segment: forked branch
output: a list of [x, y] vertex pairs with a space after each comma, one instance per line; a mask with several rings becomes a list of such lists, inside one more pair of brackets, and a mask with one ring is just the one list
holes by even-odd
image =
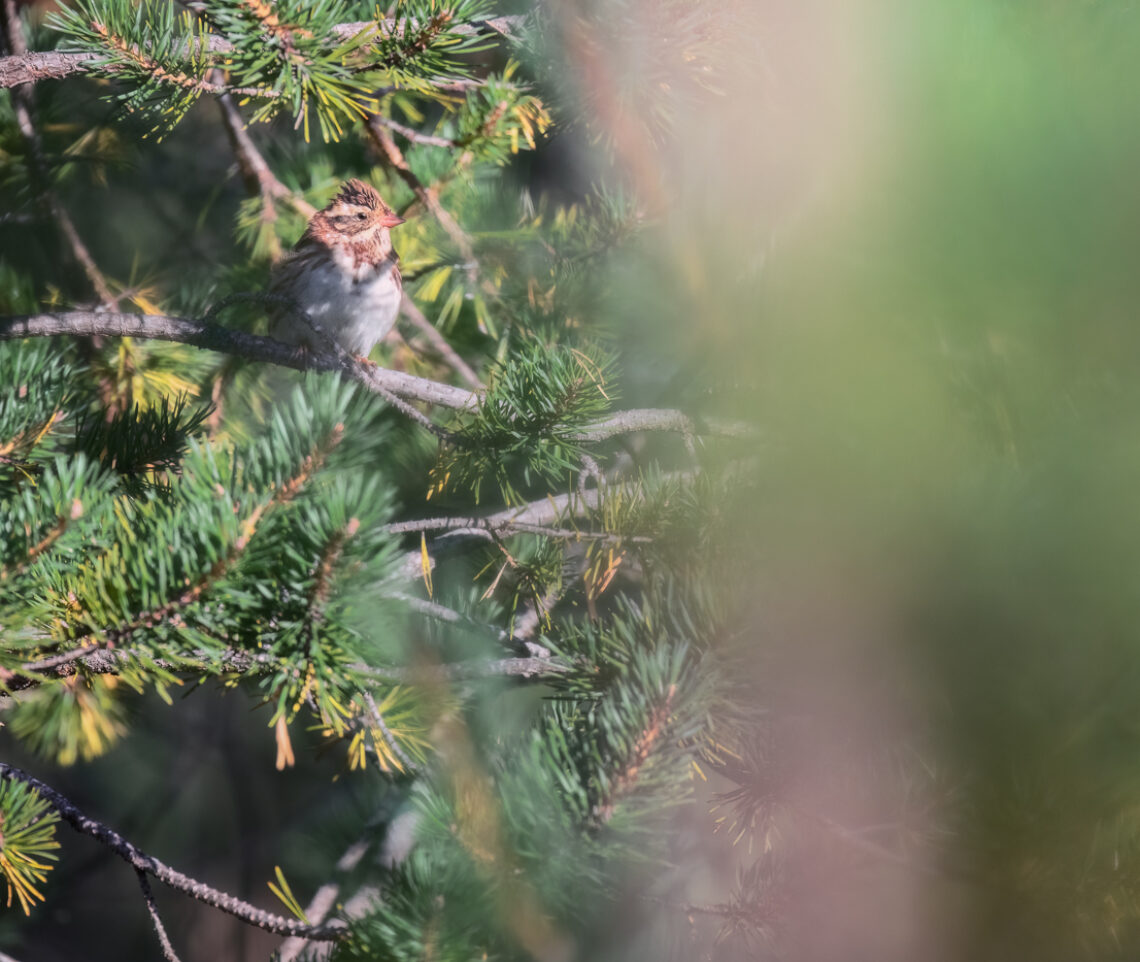
[[89, 817], [62, 795], [35, 777], [13, 766], [0, 762], [0, 778], [24, 783], [37, 791], [41, 797], [57, 811], [61, 817], [77, 831], [97, 840], [131, 865], [137, 872], [146, 874], [199, 901], [228, 913], [241, 920], [264, 930], [284, 935], [299, 935], [311, 940], [330, 941], [343, 937], [348, 930], [344, 923], [337, 920], [316, 927], [268, 912], [183, 874], [144, 852], [109, 827]]

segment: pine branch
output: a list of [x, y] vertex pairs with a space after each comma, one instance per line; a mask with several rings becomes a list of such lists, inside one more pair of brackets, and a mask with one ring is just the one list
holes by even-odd
[[[246, 675], [271, 674], [280, 667], [280, 660], [265, 653], [232, 648], [220, 653], [201, 652], [178, 660], [154, 659], [147, 653], [129, 648], [111, 648], [98, 644], [90, 644], [51, 658], [21, 666], [21, 672], [43, 676], [42, 680], [69, 676], [75, 673], [75, 663], [81, 663], [85, 671], [94, 675], [116, 675], [140, 654], [156, 667], [172, 673], [187, 672], [199, 675], [205, 670], [213, 669], [220, 675]], [[390, 683], [436, 685], [460, 680], [469, 681], [481, 678], [514, 676], [527, 678], [566, 672], [569, 666], [560, 661], [534, 653], [531, 657], [506, 658], [487, 661], [476, 660], [441, 664], [431, 667], [374, 666], [354, 664], [351, 669], [364, 677]], [[5, 679], [7, 692], [24, 690], [40, 683], [31, 677]], [[0, 690], [0, 703], [4, 703], [6, 693]], [[439, 618], [438, 611], [422, 612]], [[450, 612], [457, 619], [464, 619], [458, 612]]]
[[634, 744], [628, 757], [613, 782], [605, 798], [597, 803], [593, 814], [602, 825], [609, 822], [618, 803], [633, 790], [636, 785], [644, 765], [653, 749], [660, 739], [671, 713], [673, 701], [677, 690], [676, 685], [671, 685], [666, 692], [661, 704], [654, 710], [647, 724]]
[[[0, 340], [79, 334], [147, 338], [178, 342], [221, 353], [295, 369], [334, 372], [382, 396], [389, 395], [461, 411], [475, 411], [479, 406], [480, 393], [360, 362], [345, 354], [305, 352], [277, 341], [193, 319], [166, 316], [69, 311], [57, 313], [0, 317]], [[664, 431], [746, 438], [755, 437], [755, 428], [743, 423], [714, 418], [694, 419], [680, 411], [665, 409], [636, 409], [614, 414], [567, 436], [574, 441], [600, 441], [624, 434], [646, 431]]]
[[29, 774], [8, 764], [0, 762], [0, 777], [29, 785], [77, 831], [99, 841], [139, 872], [152, 876], [167, 885], [203, 903], [219, 909], [253, 926], [282, 935], [300, 935], [312, 940], [331, 941], [344, 937], [348, 928], [339, 921], [313, 926], [273, 914], [179, 872], [138, 848], [109, 827], [89, 817], [57, 791]]
[[307, 625], [314, 625], [323, 619], [323, 611], [332, 588], [332, 574], [348, 540], [359, 530], [360, 521], [352, 517], [343, 528], [335, 532], [325, 546], [316, 568], [313, 584], [309, 593], [306, 617]]
[[81, 517], [83, 512], [83, 504], [76, 498], [72, 503], [68, 514], [59, 516], [55, 525], [42, 537], [40, 541], [31, 547], [23, 560], [9, 570], [0, 564], [0, 582], [16, 576], [26, 570], [39, 556], [48, 551], [58, 538], [64, 534], [70, 523]]
[[[100, 52], [43, 52], [39, 53], [17, 52], [10, 56], [0, 58], [0, 88], [9, 88], [46, 79], [59, 79], [89, 71], [106, 58]], [[378, 25], [385, 36], [402, 36], [406, 28], [417, 29], [415, 21], [407, 22], [390, 19], [376, 21], [353, 22], [335, 25], [330, 33], [341, 42], [350, 40], [363, 32], [374, 31]], [[518, 30], [522, 17], [499, 17], [451, 27], [451, 32], [463, 35], [472, 35], [488, 30], [508, 37]], [[205, 40], [206, 51], [219, 54], [233, 53], [236, 48], [231, 42], [220, 36], [212, 35]], [[455, 81], [450, 78], [441, 78], [438, 85], [443, 89], [454, 89]]]
[[[266, 512], [295, 498], [301, 489], [320, 468], [329, 454], [340, 442], [343, 436], [343, 426], [337, 425], [328, 436], [324, 437], [303, 460], [295, 474], [281, 485], [269, 499], [259, 504], [241, 524], [239, 536], [197, 581], [176, 597], [153, 609], [139, 614], [126, 623], [104, 628], [95, 645], [84, 645], [81, 641], [95, 632], [90, 628], [71, 639], [80, 642], [79, 647], [23, 665], [22, 670], [34, 674], [55, 671], [73, 662], [86, 658], [96, 650], [112, 648], [130, 639], [138, 632], [168, 622], [176, 626], [181, 623], [181, 612], [188, 606], [199, 600], [213, 585], [230, 571], [248, 546]], [[324, 583], [327, 579], [327, 571], [324, 578], [319, 577], [313, 600], [313, 611], [323, 601]], [[334, 540], [333, 553], [338, 555], [344, 541]], [[351, 522], [343, 535], [351, 536], [356, 529]], [[336, 559], [327, 559], [330, 569]]]
[[243, 87], [233, 87], [190, 76], [184, 73], [167, 70], [160, 63], [129, 44], [123, 38], [111, 33], [102, 23], [92, 22], [91, 26], [103, 39], [107, 46], [117, 51], [143, 73], [186, 91], [192, 91], [218, 95], [230, 93], [244, 96], [271, 99], [279, 96], [278, 92], [267, 88]]

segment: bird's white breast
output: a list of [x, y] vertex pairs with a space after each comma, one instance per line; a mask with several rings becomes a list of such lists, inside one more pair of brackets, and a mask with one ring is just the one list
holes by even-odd
[[[335, 266], [327, 264], [310, 268], [304, 283], [294, 286], [294, 294], [300, 307], [308, 313], [320, 328], [350, 352], [366, 356], [375, 344], [391, 330], [397, 316], [401, 299], [401, 285], [394, 272], [394, 261], [386, 259], [378, 265], [370, 263], [355, 265], [350, 251], [334, 251], [333, 256], [337, 261]], [[314, 338], [302, 336], [307, 332], [297, 329], [304, 323], [297, 319], [289, 322], [285, 333], [290, 340], [312, 342]]]

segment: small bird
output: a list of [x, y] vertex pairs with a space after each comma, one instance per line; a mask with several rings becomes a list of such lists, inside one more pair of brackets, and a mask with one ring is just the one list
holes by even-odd
[[[273, 270], [268, 291], [290, 298], [299, 310], [307, 313], [319, 330], [346, 349], [363, 360], [393, 327], [402, 297], [402, 283], [396, 254], [391, 243], [390, 229], [404, 222], [370, 185], [354, 178], [344, 183], [332, 202], [312, 216], [302, 237]], [[324, 350], [323, 337], [296, 311], [282, 305], [270, 308], [270, 335], [279, 341], [317, 351]]]

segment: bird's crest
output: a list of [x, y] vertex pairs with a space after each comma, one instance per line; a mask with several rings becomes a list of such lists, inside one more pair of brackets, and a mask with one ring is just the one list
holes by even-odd
[[334, 200], [350, 205], [364, 207], [375, 210], [384, 208], [385, 206], [379, 194], [373, 187], [358, 179], [351, 179], [343, 184]]

